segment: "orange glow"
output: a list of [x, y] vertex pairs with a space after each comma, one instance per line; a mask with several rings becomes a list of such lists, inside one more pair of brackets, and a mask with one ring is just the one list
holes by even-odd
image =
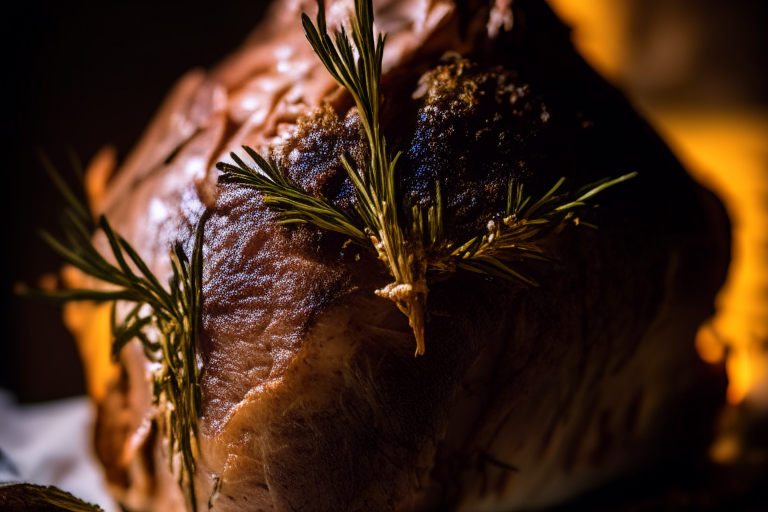
[[768, 354], [761, 346], [763, 341], [768, 339], [768, 298], [764, 292], [768, 287], [768, 185], [766, 177], [768, 166], [768, 116], [757, 113], [712, 113], [696, 114], [663, 111], [650, 113], [649, 118], [696, 179], [715, 192], [725, 204], [732, 224], [732, 259], [727, 280], [716, 300], [716, 312], [709, 335], [701, 332], [697, 338], [699, 351], [705, 361], [717, 349], [712, 345], [724, 343], [728, 350], [726, 367], [729, 377], [728, 400], [732, 403], [739, 403], [757, 383], [767, 378]]
[[[100, 303], [89, 301], [65, 303], [63, 310], [63, 321], [74, 337], [79, 350], [84, 367], [88, 394], [98, 403], [106, 396], [109, 384], [118, 376], [119, 367], [111, 359], [111, 348], [112, 334], [110, 325], [111, 303]], [[112, 146], [104, 146], [90, 162], [85, 173], [85, 186], [90, 209], [94, 214], [99, 211], [107, 181], [116, 167], [117, 160], [116, 151]], [[88, 288], [85, 284], [86, 276], [76, 268], [68, 265], [62, 269], [62, 280], [67, 288]]]
[[[768, 112], [743, 111], [717, 111], [704, 108], [677, 110], [671, 108], [645, 107], [642, 113], [666, 141], [694, 178], [718, 195], [726, 207], [732, 226], [732, 259], [726, 283], [716, 298], [716, 314], [710, 322], [701, 328], [696, 339], [696, 347], [703, 360], [713, 363], [721, 362], [725, 356], [729, 382], [727, 396], [729, 403], [739, 403], [761, 384], [768, 381], [768, 253]], [[614, 83], [620, 82], [623, 53], [626, 3], [613, 0], [547, 0], [555, 11], [572, 28], [574, 44], [589, 63]], [[722, 447], [720, 456], [729, 450]]]
[[564, 23], [572, 28], [572, 37], [581, 55], [588, 61], [591, 66], [612, 82], [618, 79], [623, 58], [624, 39], [623, 24], [616, 21], [624, 18], [626, 10], [624, 2], [617, 2], [613, 0], [548, 0], [549, 4]]
[[711, 324], [706, 324], [701, 326], [697, 334], [695, 341], [695, 345], [698, 353], [703, 360], [712, 364], [718, 363], [724, 360], [726, 346], [718, 336]]
[[84, 364], [88, 394], [98, 403], [105, 397], [110, 383], [114, 380], [118, 373], [118, 366], [112, 362], [110, 353], [111, 345], [110, 317], [112, 304], [84, 301], [67, 303], [64, 307], [64, 323], [76, 339], [79, 351]]
[[99, 150], [89, 163], [85, 175], [85, 187], [88, 200], [89, 206], [93, 215], [97, 216], [100, 212], [101, 205], [105, 194], [107, 183], [117, 166], [117, 152], [116, 148], [110, 145], [106, 145]]
[[722, 463], [727, 463], [734, 460], [741, 451], [741, 443], [738, 437], [731, 435], [724, 435], [717, 439], [711, 447], [710, 450], [710, 455], [715, 462]]

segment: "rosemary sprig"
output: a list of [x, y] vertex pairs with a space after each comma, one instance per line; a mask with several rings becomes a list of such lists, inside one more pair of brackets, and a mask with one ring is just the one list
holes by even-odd
[[[169, 442], [169, 464], [171, 472], [175, 473], [175, 460], [179, 459], [178, 483], [186, 489], [192, 510], [197, 510], [194, 482], [195, 456], [198, 452], [199, 436], [198, 421], [201, 409], [200, 370], [196, 346], [201, 316], [202, 258], [204, 215], [197, 226], [191, 262], [178, 242], [170, 252], [172, 275], [166, 289], [130, 244], [114, 231], [104, 215], [99, 218], [99, 227], [105, 234], [117, 266], [111, 263], [93, 246], [91, 239], [92, 227], [87, 210], [78, 200], [47, 159], [43, 159], [44, 166], [69, 205], [62, 215], [66, 244], [46, 232], [41, 232], [42, 240], [67, 262], [86, 274], [114, 286], [111, 290], [75, 289], [32, 293], [65, 301], [81, 300], [112, 301], [112, 356], [116, 361], [122, 348], [133, 339], [139, 340], [148, 359], [157, 364], [152, 377], [154, 403], [163, 417], [163, 426]], [[134, 304], [122, 321], [117, 322], [117, 306], [120, 301]]]
[[356, 169], [348, 155], [343, 155], [342, 161], [355, 189], [357, 197], [356, 211], [360, 218], [358, 223], [338, 210], [306, 193], [288, 181], [283, 172], [272, 163], [266, 161], [249, 148], [245, 148], [260, 168], [261, 172], [249, 167], [232, 153], [232, 157], [238, 164], [239, 170], [228, 164], [220, 163], [218, 168], [243, 183], [261, 190], [264, 194], [266, 203], [277, 207], [282, 213], [281, 222], [310, 222], [324, 228], [344, 233], [360, 245], [371, 246], [388, 269], [395, 281], [375, 293], [392, 300], [408, 317], [416, 337], [418, 354], [424, 353], [424, 313], [428, 289], [426, 282], [426, 267], [401, 228], [396, 195], [395, 167], [400, 154], [390, 157], [380, 126], [379, 117], [381, 98], [379, 89], [385, 36], [374, 37], [372, 4], [370, 0], [355, 0], [355, 15], [351, 21], [354, 50], [344, 27], [335, 34], [335, 42], [327, 32], [324, 1], [318, 0], [317, 28], [304, 13], [302, 19], [307, 39], [331, 75], [350, 92], [357, 107], [363, 132], [369, 146], [371, 158], [362, 169]]
[[352, 96], [357, 108], [364, 135], [367, 139], [371, 157], [363, 169], [355, 169], [350, 158], [344, 154], [342, 161], [355, 189], [357, 197], [357, 211], [366, 226], [365, 231], [379, 258], [387, 267], [394, 281], [382, 289], [376, 290], [376, 294], [394, 301], [397, 306], [408, 318], [416, 339], [417, 347], [416, 354], [424, 354], [424, 316], [428, 291], [426, 279], [426, 261], [419, 257], [421, 249], [417, 239], [409, 240], [401, 225], [398, 214], [399, 206], [396, 195], [396, 176], [395, 169], [400, 153], [391, 158], [379, 122], [381, 100], [380, 87], [383, 53], [386, 37], [383, 33], [375, 39], [373, 28], [374, 17], [371, 0], [355, 0], [355, 15], [351, 21], [353, 41], [359, 57], [355, 60], [355, 54], [343, 26], [335, 35], [335, 44], [327, 32], [323, 0], [318, 0], [317, 28], [305, 13], [301, 16], [306, 36], [314, 50], [330, 73]]
[[337, 231], [349, 237], [358, 244], [365, 245], [368, 239], [355, 221], [347, 216], [345, 212], [324, 201], [306, 193], [286, 175], [273, 158], [266, 160], [255, 151], [248, 147], [243, 148], [261, 170], [261, 172], [247, 165], [235, 154], [230, 154], [237, 166], [221, 162], [217, 164], [217, 168], [225, 173], [220, 181], [237, 183], [255, 188], [263, 192], [265, 205], [266, 204], [281, 212], [281, 224], [310, 222], [322, 228]]
[[602, 190], [635, 177], [638, 173], [634, 172], [612, 179], [607, 178], [585, 186], [574, 192], [554, 195], [566, 179], [562, 177], [544, 196], [529, 206], [531, 196], [523, 197], [523, 184], [510, 180], [505, 214], [500, 222], [489, 221], [487, 228], [488, 234], [477, 236], [458, 246], [446, 242], [437, 248], [439, 253], [431, 255], [430, 260], [436, 263], [429, 265], [437, 270], [454, 267], [507, 279], [518, 280], [537, 287], [537, 282], [523, 271], [511, 268], [508, 262], [530, 259], [550, 261], [538, 243], [548, 235], [558, 232], [570, 221], [584, 225], [594, 227], [579, 220], [574, 214], [590, 206], [588, 201]]
[[487, 234], [477, 236], [461, 244], [445, 238], [443, 200], [439, 181], [436, 185], [435, 204], [425, 210], [397, 198], [396, 166], [400, 153], [390, 156], [379, 123], [381, 66], [386, 37], [382, 33], [375, 39], [373, 28], [374, 19], [371, 0], [355, 0], [355, 14], [351, 21], [353, 47], [343, 25], [333, 38], [328, 34], [323, 1], [318, 0], [317, 26], [303, 13], [302, 21], [307, 39], [328, 71], [352, 96], [359, 114], [362, 135], [370, 149], [370, 160], [357, 169], [348, 155], [342, 155], [342, 162], [356, 192], [356, 219], [325, 201], [309, 194], [292, 181], [273, 159], [266, 160], [251, 148], [243, 147], [256, 164], [256, 168], [249, 166], [235, 154], [230, 153], [237, 166], [221, 162], [216, 167], [224, 173], [220, 180], [242, 184], [261, 190], [266, 204], [280, 212], [280, 223], [306, 222], [346, 235], [355, 243], [373, 250], [386, 267], [394, 281], [375, 293], [393, 301], [409, 319], [417, 344], [416, 355], [424, 354], [424, 317], [428, 292], [428, 273], [452, 273], [459, 269], [515, 280], [533, 285], [538, 284], [523, 271], [510, 266], [510, 262], [528, 259], [548, 260], [538, 242], [547, 234], [559, 231], [596, 194], [608, 187], [634, 177], [635, 173], [589, 185], [574, 193], [555, 195], [565, 179], [561, 179], [546, 195], [528, 207], [530, 197], [523, 198], [522, 186], [510, 181], [506, 213], [500, 223], [489, 223]]

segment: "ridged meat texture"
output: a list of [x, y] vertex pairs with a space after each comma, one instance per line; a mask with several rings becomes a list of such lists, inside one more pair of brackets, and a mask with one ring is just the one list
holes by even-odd
[[[500, 2], [406, 1], [375, 2], [377, 28], [388, 33], [384, 62], [384, 128], [390, 147], [404, 152], [398, 166], [404, 193], [427, 205], [437, 178], [446, 193], [448, 235], [460, 240], [483, 231], [483, 226], [503, 210], [509, 177], [516, 176], [536, 198], [565, 175], [567, 189], [637, 170], [639, 177], [602, 193], [599, 207], [583, 217], [601, 229], [570, 226], [546, 244], [558, 264], [531, 267], [542, 285], [537, 288], [464, 274], [430, 285], [425, 356], [414, 358], [415, 341], [406, 319], [391, 302], [372, 293], [389, 281], [384, 267], [368, 251], [345, 245], [343, 237], [307, 226], [281, 226], [256, 191], [236, 185], [217, 185], [216, 164], [244, 144], [274, 155], [302, 187], [348, 209], [356, 200], [338, 159], [345, 150], [358, 160], [366, 157], [352, 100], [331, 79], [303, 36], [299, 13], [316, 14], [313, 0], [279, 2], [240, 50], [211, 72], [192, 71], [177, 84], [138, 147], [118, 172], [99, 207], [161, 277], [169, 275], [168, 247], [178, 239], [189, 249], [195, 225], [206, 207], [212, 214], [205, 226], [203, 309], [201, 450], [196, 478], [200, 510], [235, 511], [338, 511], [513, 510], [556, 503], [633, 470], [699, 449], [723, 386], [696, 357], [692, 342], [697, 327], [712, 311], [712, 299], [724, 276], [728, 255], [727, 222], [717, 200], [690, 180], [670, 152], [618, 94], [594, 74], [572, 50], [567, 31], [540, 0]], [[122, 373], [101, 403], [96, 443], [115, 493], [129, 508], [153, 510], [183, 510], [183, 496], [168, 469], [165, 441], [152, 420], [149, 367], [136, 341], [122, 351]], [[328, 2], [331, 28], [348, 16], [351, 2]], [[208, 496], [216, 478], [222, 482], [217, 494]]]

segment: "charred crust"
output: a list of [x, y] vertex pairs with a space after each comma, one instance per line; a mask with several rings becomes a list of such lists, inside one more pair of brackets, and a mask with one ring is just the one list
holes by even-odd
[[[510, 177], [529, 183], [531, 177], [550, 167], [546, 149], [552, 138], [547, 136], [551, 114], [546, 104], [517, 73], [499, 66], [487, 66], [460, 58], [436, 66], [424, 73], [417, 83], [414, 75], [393, 80], [388, 86], [402, 90], [403, 81], [412, 83], [408, 96], [384, 103], [383, 126], [393, 152], [403, 151], [398, 167], [402, 187], [401, 193], [407, 201], [427, 206], [433, 202], [435, 182], [439, 180], [446, 196], [447, 236], [459, 239], [482, 232], [489, 219], [502, 214]], [[351, 213], [356, 201], [354, 191], [341, 162], [342, 155], [347, 154], [362, 168], [369, 151], [361, 136], [359, 120], [354, 109], [348, 111], [342, 120], [332, 106], [327, 104], [300, 120], [295, 134], [283, 144], [273, 149], [272, 155], [286, 170], [287, 174], [307, 191]], [[384, 98], [391, 94], [385, 89]]]
[[326, 104], [308, 116], [300, 119], [294, 136], [284, 145], [273, 151], [273, 157], [286, 169], [288, 176], [308, 192], [316, 196], [327, 200], [351, 213], [355, 198], [354, 189], [343, 168], [342, 156], [347, 153], [356, 163], [361, 164], [368, 156], [368, 150], [361, 140], [358, 117], [354, 111], [349, 111], [344, 119], [340, 119], [335, 109]]
[[509, 180], [513, 178], [527, 183], [546, 163], [546, 133], [548, 117], [541, 114], [547, 110], [541, 97], [531, 92], [530, 86], [513, 71], [497, 66], [487, 67], [463, 58], [453, 62], [439, 65], [421, 77], [418, 93], [424, 90], [416, 116], [415, 130], [404, 156], [402, 169], [404, 188], [412, 201], [424, 205], [432, 204], [435, 181], [439, 180], [446, 199], [446, 235], [450, 238], [461, 239], [481, 233], [489, 220], [503, 211]]

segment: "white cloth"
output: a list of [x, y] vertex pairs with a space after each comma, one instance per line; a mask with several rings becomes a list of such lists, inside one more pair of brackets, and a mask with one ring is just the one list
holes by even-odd
[[42, 485], [53, 485], [85, 501], [99, 505], [107, 512], [117, 512], [121, 510], [108, 492], [103, 472], [96, 459], [93, 447], [93, 433], [95, 418], [95, 407], [87, 397], [76, 397], [42, 404], [18, 405], [10, 392], [0, 389], [0, 482], [27, 482]]

